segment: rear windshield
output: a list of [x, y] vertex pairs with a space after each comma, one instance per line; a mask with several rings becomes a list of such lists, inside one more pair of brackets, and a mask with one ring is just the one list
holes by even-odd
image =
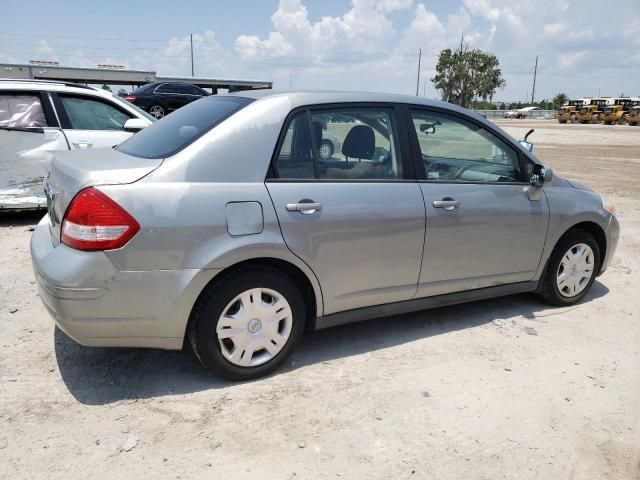
[[173, 155], [184, 148], [253, 101], [253, 99], [238, 97], [209, 96], [194, 102], [168, 115], [150, 126], [145, 128], [118, 146], [118, 150], [129, 155], [145, 158], [163, 158]]
[[147, 84], [137, 88], [138, 89], [133, 90], [132, 94], [140, 94], [144, 93], [149, 90], [157, 86], [159, 84], [152, 83], [151, 84]]

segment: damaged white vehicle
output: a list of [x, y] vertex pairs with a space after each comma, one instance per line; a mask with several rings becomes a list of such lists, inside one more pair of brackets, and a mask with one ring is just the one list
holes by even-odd
[[155, 120], [144, 111], [106, 91], [71, 83], [36, 80], [0, 80], [0, 211], [46, 208], [46, 198], [43, 187], [43, 181], [49, 169], [52, 155], [55, 151], [92, 148], [111, 147], [120, 143], [137, 131], [151, 124]]

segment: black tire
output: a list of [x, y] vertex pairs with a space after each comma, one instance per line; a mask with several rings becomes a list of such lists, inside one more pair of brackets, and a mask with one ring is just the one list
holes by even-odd
[[[196, 356], [207, 369], [225, 378], [232, 380], [250, 380], [269, 374], [285, 362], [301, 339], [305, 329], [305, 306], [302, 294], [296, 285], [288, 276], [276, 269], [266, 267], [249, 267], [233, 271], [213, 281], [205, 290], [194, 307], [188, 333], [189, 341]], [[253, 367], [244, 367], [235, 365], [225, 358], [221, 350], [216, 331], [217, 324], [226, 306], [239, 294], [249, 289], [260, 287], [275, 290], [285, 297], [292, 311], [292, 328], [289, 337], [282, 350], [266, 363]]]
[[154, 104], [148, 107], [148, 113], [158, 120], [162, 118], [166, 115], [166, 109], [162, 106], [158, 104]]
[[559, 120], [559, 123], [564, 124], [568, 123], [567, 122], [567, 120]]
[[[597, 242], [592, 234], [584, 230], [579, 229], [575, 229], [567, 232], [557, 243], [548, 261], [542, 280], [541, 288], [539, 293], [546, 302], [556, 306], [563, 306], [572, 305], [579, 302], [590, 290], [597, 275], [600, 262], [600, 250]], [[580, 243], [587, 244], [592, 250], [594, 254], [594, 268], [590, 279], [586, 287], [579, 293], [572, 297], [563, 296], [560, 292], [557, 285], [556, 278], [562, 258], [571, 247]]]

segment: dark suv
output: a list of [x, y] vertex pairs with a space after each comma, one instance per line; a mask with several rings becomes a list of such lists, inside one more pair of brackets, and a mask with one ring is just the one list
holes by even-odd
[[139, 87], [130, 94], [123, 97], [126, 100], [145, 110], [157, 119], [161, 118], [172, 111], [201, 98], [210, 95], [206, 91], [194, 85], [183, 83], [155, 82]]

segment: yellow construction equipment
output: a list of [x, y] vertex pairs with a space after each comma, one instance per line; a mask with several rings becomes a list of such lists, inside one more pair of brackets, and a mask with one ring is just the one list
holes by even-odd
[[629, 112], [625, 114], [625, 120], [628, 125], [634, 126], [639, 124], [640, 122], [640, 104], [637, 104], [637, 105], [630, 108]]
[[583, 99], [579, 99], [577, 100], [569, 100], [563, 104], [557, 112], [557, 118], [560, 123], [566, 123], [570, 120], [572, 124], [577, 122], [577, 110], [585, 104], [587, 100]]
[[599, 123], [599, 116], [602, 112], [605, 106], [610, 102], [610, 98], [592, 98], [588, 99], [587, 103], [578, 109], [577, 117], [577, 121], [582, 124], [587, 123]]
[[599, 115], [599, 121], [609, 125], [614, 123], [621, 124], [625, 123], [625, 116], [629, 111], [632, 108], [640, 103], [639, 99], [627, 97], [623, 98], [615, 98], [613, 105], [606, 105], [603, 110]]

